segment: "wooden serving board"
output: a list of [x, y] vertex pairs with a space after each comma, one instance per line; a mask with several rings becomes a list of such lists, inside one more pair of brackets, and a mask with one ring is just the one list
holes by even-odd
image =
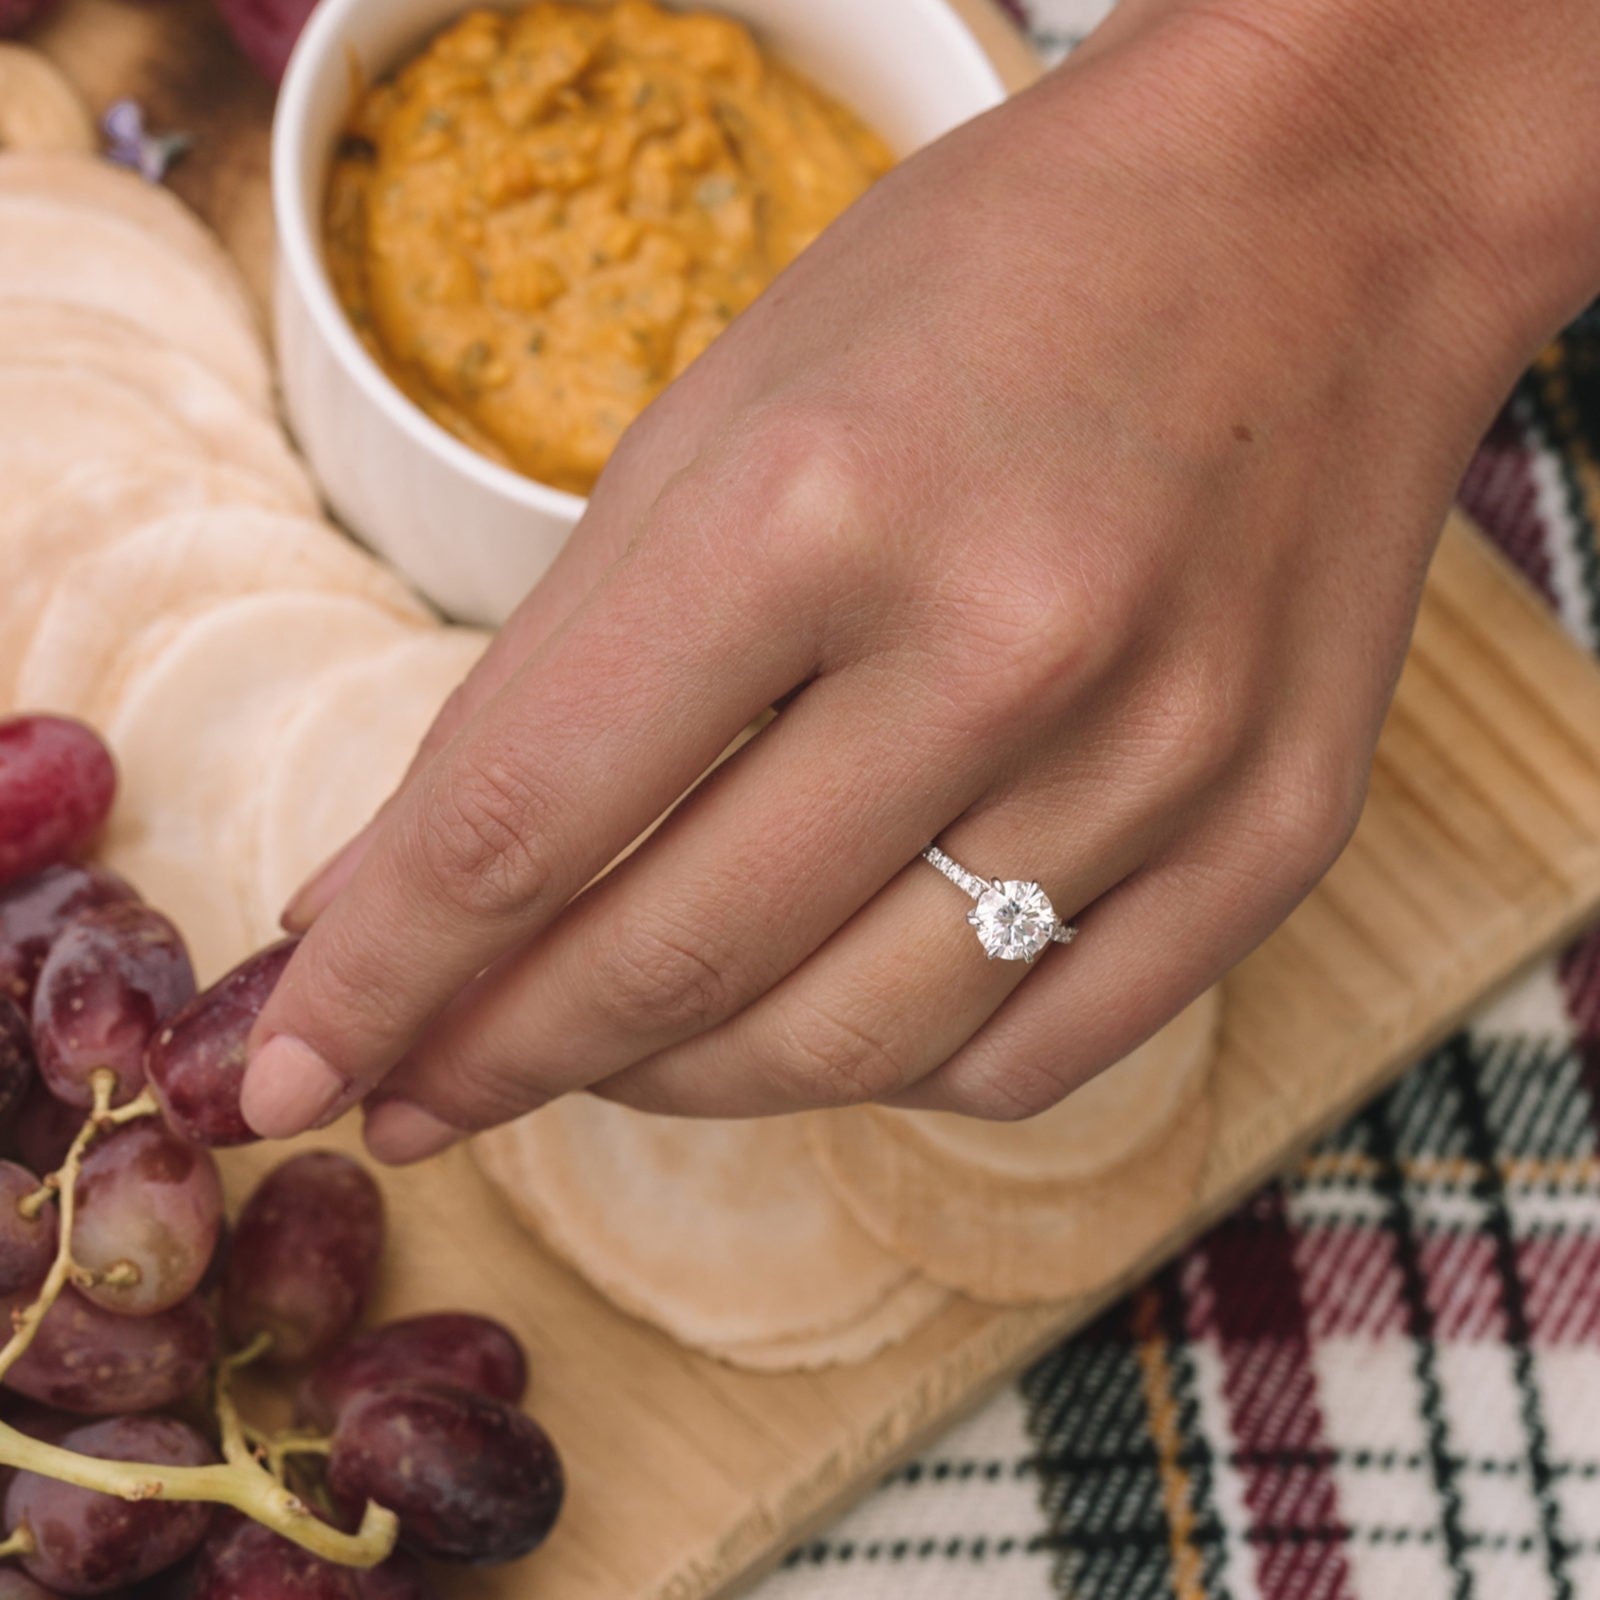
[[[502, 1317], [526, 1338], [534, 1360], [533, 1406], [561, 1444], [572, 1476], [568, 1513], [547, 1548], [517, 1567], [451, 1578], [447, 1592], [464, 1600], [687, 1600], [721, 1593], [751, 1576], [874, 1482], [885, 1469], [1090, 1316], [1337, 1123], [1447, 1032], [1486, 991], [1578, 929], [1600, 906], [1600, 671], [1561, 635], [1540, 604], [1474, 532], [1458, 522], [1446, 534], [1428, 586], [1413, 651], [1380, 746], [1367, 814], [1344, 859], [1288, 924], [1229, 978], [1225, 1037], [1216, 1075], [1217, 1131], [1199, 1200], [1185, 1224], [1092, 1297], [1017, 1313], [959, 1303], [902, 1346], [862, 1366], [817, 1375], [749, 1376], [693, 1355], [612, 1309], [511, 1224], [461, 1151], [423, 1170], [385, 1176], [396, 1236], [382, 1314], [461, 1305]], [[154, 9], [114, 0], [70, 0], [40, 39], [98, 103], [129, 93], [145, 102], [159, 126], [192, 128], [202, 142], [175, 185], [220, 228], [259, 287], [267, 283], [271, 231], [265, 200], [268, 95], [234, 56], [200, 0]], [[1032, 70], [1020, 45], [983, 12], [984, 31], [1015, 82]], [[278, 1152], [254, 1150], [229, 1158], [230, 1183], [239, 1188]]]

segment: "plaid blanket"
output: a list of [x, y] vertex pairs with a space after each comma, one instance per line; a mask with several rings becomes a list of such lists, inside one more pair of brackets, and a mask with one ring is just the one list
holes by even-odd
[[[836, 1600], [915, 1595], [921, 1600], [1446, 1600], [1579, 1600], [1600, 1596], [1600, 929], [1503, 996], [1394, 1089], [1124, 1303], [1041, 1362], [1018, 1385], [889, 1481], [828, 1535], [797, 1551], [757, 1592], [760, 1600]], [[1463, 504], [1512, 556], [1583, 645], [1600, 651], [1600, 306], [1542, 356], [1498, 419], [1461, 487]], [[1010, 0], [1047, 53], [1062, 53], [1097, 20], [1094, 0]]]

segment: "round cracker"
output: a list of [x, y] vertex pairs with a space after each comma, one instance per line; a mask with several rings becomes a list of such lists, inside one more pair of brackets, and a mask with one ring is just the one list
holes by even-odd
[[1024, 1121], [1004, 1124], [951, 1114], [874, 1108], [872, 1114], [900, 1124], [953, 1160], [1000, 1178], [1023, 1182], [1079, 1182], [1114, 1169], [1160, 1141], [1203, 1089], [1216, 1051], [1216, 1036], [1221, 1013], [1220, 990], [1207, 991], [1132, 1053], [1079, 1088], [1052, 1109]]
[[[135, 358], [104, 348], [98, 354], [64, 348], [23, 358], [32, 371], [52, 369], [107, 377], [142, 395], [193, 437], [198, 446], [215, 457], [276, 484], [286, 504], [308, 516], [321, 512], [320, 499], [307, 470], [280, 428], [251, 408], [227, 383], [196, 361], [169, 347], [158, 346], [146, 357]], [[6, 349], [4, 334], [0, 330], [0, 349]]]
[[933, 1280], [992, 1304], [1023, 1304], [1055, 1300], [1108, 1287], [1146, 1258], [1187, 1214], [1198, 1188], [1212, 1130], [1209, 1098], [1200, 1096], [1161, 1142], [1114, 1171], [1086, 1183], [1047, 1185], [998, 1180], [945, 1156], [911, 1135], [905, 1125], [872, 1116], [863, 1108], [817, 1114], [806, 1120], [809, 1143], [819, 1169], [861, 1226], [884, 1247]]
[[318, 499], [304, 466], [276, 419], [240, 397], [239, 392], [203, 363], [133, 325], [84, 308], [31, 301], [0, 302], [0, 361], [103, 374], [147, 397], [221, 459], [282, 485], [287, 501], [308, 512], [317, 510]]
[[257, 846], [256, 906], [259, 917], [270, 922], [321, 862], [365, 825], [396, 789], [440, 708], [475, 666], [489, 643], [489, 635], [476, 629], [454, 628], [423, 631], [375, 657], [361, 659], [326, 677], [315, 700], [309, 701], [283, 729], [263, 770]]
[[264, 477], [242, 462], [220, 455], [173, 414], [151, 404], [149, 393], [103, 372], [65, 365], [21, 360], [0, 362], [0, 472], [13, 505], [31, 496], [48, 494], [57, 483], [88, 461], [140, 461], [152, 455], [190, 456], [199, 461], [215, 461], [268, 486], [270, 503], [304, 512], [310, 497], [308, 481], [296, 468], [286, 479]]
[[38, 196], [107, 213], [153, 236], [210, 278], [217, 292], [232, 300], [245, 324], [260, 336], [261, 322], [256, 302], [228, 250], [205, 222], [166, 187], [99, 156], [86, 161], [68, 154], [41, 152], [9, 152], [0, 157], [0, 195]]
[[915, 1275], [865, 1315], [839, 1329], [766, 1341], [707, 1347], [709, 1353], [728, 1364], [749, 1370], [769, 1372], [808, 1370], [863, 1362], [913, 1334], [952, 1301], [951, 1291]]
[[411, 626], [367, 600], [295, 591], [227, 600], [143, 635], [143, 647], [105, 731], [120, 768], [121, 784], [102, 853], [106, 862], [139, 886], [185, 933], [202, 983], [210, 981], [274, 934], [251, 916], [248, 889], [255, 867], [246, 854], [261, 790], [262, 756], [285, 719], [319, 692], [323, 675], [359, 656], [382, 652]]
[[696, 1348], [725, 1349], [844, 1329], [884, 1304], [911, 1277], [908, 1268], [867, 1237], [808, 1160], [801, 1122], [793, 1118], [719, 1122], [653, 1116], [585, 1094], [571, 1094], [512, 1125], [480, 1136], [472, 1147], [481, 1168], [524, 1222], [616, 1305]]
[[[177, 372], [192, 382], [197, 372], [207, 384], [206, 399], [211, 399], [209, 385], [222, 382], [213, 369], [135, 323], [104, 310], [68, 302], [0, 295], [0, 350], [6, 359], [100, 366], [113, 357], [112, 375], [130, 382], [125, 369], [138, 361], [180, 362]], [[249, 402], [232, 385], [223, 385], [232, 402], [245, 408], [247, 414], [282, 430], [275, 410]]]
[[234, 504], [281, 505], [280, 491], [249, 474], [213, 463], [192, 452], [155, 451], [137, 459], [86, 459], [56, 476], [45, 490], [8, 499], [0, 508], [0, 569], [7, 577], [0, 585], [0, 707], [15, 703], [17, 672], [58, 580], [76, 558], [154, 518], [194, 508]]
[[224, 505], [178, 511], [141, 524], [73, 560], [64, 569], [38, 619], [16, 676], [17, 703], [75, 716], [95, 725], [103, 723], [116, 703], [145, 629], [178, 619], [225, 598], [284, 590], [303, 590], [350, 595], [366, 599], [404, 619], [423, 624], [431, 616], [400, 579], [327, 524], [288, 513], [241, 505]]
[[13, 43], [0, 43], [0, 152], [43, 152], [91, 156], [99, 144], [94, 120], [83, 99], [56, 66], [37, 50]]
[[139, 457], [158, 452], [206, 454], [193, 434], [173, 417], [151, 407], [147, 397], [117, 380], [58, 366], [12, 362], [0, 367], [0, 472], [10, 493], [23, 494], [47, 489], [53, 480], [86, 461]]
[[[247, 309], [212, 271], [150, 228], [130, 223], [113, 212], [34, 193], [6, 191], [4, 175], [13, 158], [0, 157], [0, 299], [56, 300], [118, 315], [207, 364], [257, 407], [271, 407], [273, 390], [265, 349]], [[16, 158], [31, 163], [52, 158]]]

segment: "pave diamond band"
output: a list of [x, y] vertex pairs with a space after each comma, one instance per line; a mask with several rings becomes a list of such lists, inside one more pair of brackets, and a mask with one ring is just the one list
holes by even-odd
[[1076, 924], [1061, 920], [1041, 886], [1035, 881], [984, 879], [969, 872], [934, 844], [922, 853], [925, 860], [977, 903], [966, 915], [989, 959], [1020, 960], [1030, 963], [1052, 942], [1068, 944], [1077, 936]]

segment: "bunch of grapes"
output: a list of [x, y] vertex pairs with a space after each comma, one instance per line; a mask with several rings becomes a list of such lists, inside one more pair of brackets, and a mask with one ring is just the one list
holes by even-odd
[[[524, 1353], [508, 1330], [485, 1318], [447, 1312], [357, 1331], [379, 1270], [385, 1228], [380, 1190], [360, 1164], [330, 1151], [299, 1153], [266, 1174], [229, 1228], [214, 1149], [253, 1138], [238, 1109], [248, 1034], [293, 947], [289, 940], [262, 951], [199, 994], [181, 935], [122, 879], [81, 859], [107, 815], [116, 782], [109, 755], [90, 729], [59, 718], [0, 720], [0, 1311], [15, 1331], [0, 1356], [0, 1600], [133, 1593], [152, 1600], [424, 1600], [435, 1594], [419, 1560], [478, 1564], [514, 1560], [543, 1542], [561, 1507], [564, 1477], [553, 1445], [520, 1405], [528, 1378]], [[274, 1436], [249, 1427], [231, 1403], [228, 1374], [248, 1360], [299, 1374], [294, 1430]], [[328, 1534], [321, 1547], [371, 1528], [374, 1506], [398, 1518], [399, 1551], [366, 1570], [313, 1554], [305, 1523]], [[133, 1463], [115, 1496], [74, 1481], [91, 1462]], [[203, 1483], [205, 1495], [154, 1498], [151, 1486]], [[255, 1521], [214, 1503], [266, 1507]]]

